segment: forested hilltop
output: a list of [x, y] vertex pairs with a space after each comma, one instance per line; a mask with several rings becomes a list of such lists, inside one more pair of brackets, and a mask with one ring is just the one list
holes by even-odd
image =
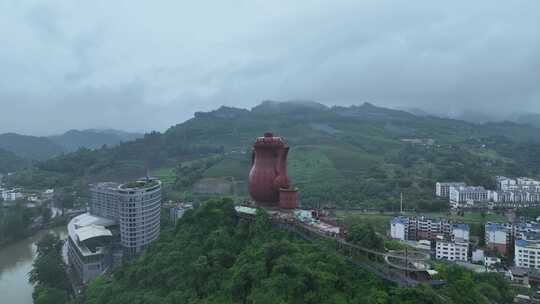
[[175, 227], [164, 230], [161, 236], [135, 263], [126, 265], [115, 271], [111, 279], [99, 278], [91, 282], [82, 296], [77, 299], [78, 303], [96, 304], [171, 303], [255, 303], [259, 304], [290, 303], [336, 304], [341, 303], [415, 304], [428, 303], [508, 303], [512, 301], [513, 294], [500, 274], [475, 274], [457, 266], [439, 266], [440, 278], [448, 281], [447, 285], [435, 289], [425, 286], [410, 288], [399, 288], [382, 281], [371, 274], [349, 263], [333, 251], [323, 251], [316, 246], [296, 239], [282, 231], [273, 229], [266, 214], [260, 213], [254, 223], [239, 219], [235, 213], [231, 199], [209, 201], [194, 211], [188, 211]]
[[152, 132], [139, 139], [112, 147], [95, 150], [84, 149], [43, 162], [10, 178], [10, 183], [35, 187], [56, 187], [85, 184], [97, 180], [123, 180], [145, 175], [147, 167], [165, 182], [167, 197], [176, 198], [194, 192], [203, 192], [220, 188], [220, 194], [245, 195], [245, 183], [250, 165], [250, 148], [255, 138], [270, 130], [285, 139], [291, 147], [289, 159], [289, 175], [301, 192], [303, 205], [328, 204], [344, 206], [397, 209], [400, 191], [405, 193], [409, 206], [425, 210], [441, 208], [441, 204], [433, 202], [434, 183], [438, 180], [450, 181], [455, 180], [477, 185], [493, 186], [495, 175], [540, 177], [540, 129], [531, 126], [509, 123], [474, 124], [462, 121], [426, 116], [416, 116], [407, 112], [383, 108], [367, 103], [360, 106], [342, 107], [329, 107], [313, 102], [281, 102], [266, 101], [250, 110], [222, 107], [214, 111], [196, 113], [194, 118], [170, 128], [163, 133]]

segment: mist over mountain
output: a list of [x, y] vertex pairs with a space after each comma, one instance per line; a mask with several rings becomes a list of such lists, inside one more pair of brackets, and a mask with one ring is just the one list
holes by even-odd
[[502, 122], [507, 121], [522, 124], [528, 124], [536, 127], [540, 127], [540, 113], [528, 112], [521, 109], [519, 112], [497, 113], [487, 111], [485, 112], [470, 110], [463, 110], [447, 112], [433, 111], [425, 109], [410, 107], [397, 107], [396, 109], [402, 110], [418, 116], [435, 116], [443, 118], [447, 118], [465, 121], [473, 123], [480, 124], [491, 122]]
[[85, 148], [92, 149], [99, 148], [104, 145], [113, 146], [123, 142], [133, 140], [142, 137], [144, 134], [134, 133], [111, 129], [89, 129], [85, 130], [70, 130], [60, 135], [48, 136], [51, 140], [65, 148], [68, 151], [74, 151], [80, 148]]
[[14, 133], [5, 133], [0, 135], [0, 148], [13, 153], [21, 158], [32, 160], [45, 160], [60, 155], [67, 151], [64, 147], [57, 143], [46, 137], [42, 137], [26, 135], [22, 135]]
[[24, 135], [13, 133], [8, 133], [0, 134], [0, 148], [4, 150], [12, 153], [19, 158], [29, 160], [43, 161], [66, 153], [75, 151], [81, 148], [94, 149], [100, 148], [104, 145], [113, 146], [142, 137], [143, 134], [127, 132], [113, 129], [90, 129], [86, 130], [70, 130], [62, 134], [50, 136], [38, 136]]
[[[284, 138], [291, 148], [289, 162], [290, 176], [297, 187], [302, 190], [303, 201], [308, 205], [321, 201], [329, 201], [380, 208], [390, 208], [402, 190], [417, 204], [432, 201], [432, 190], [436, 180], [464, 180], [472, 184], [490, 186], [495, 175], [532, 176], [540, 174], [537, 154], [540, 150], [540, 128], [509, 122], [493, 122], [481, 124], [434, 116], [417, 116], [406, 111], [391, 109], [368, 103], [352, 106], [326, 106], [312, 101], [265, 101], [250, 109], [223, 106], [211, 111], [194, 113], [196, 117], [170, 127], [164, 132], [150, 132], [140, 138], [104, 148], [75, 151], [36, 164], [34, 171], [23, 171], [10, 179], [20, 184], [35, 183], [45, 186], [61, 183], [85, 184], [101, 180], [124, 180], [143, 176], [149, 170], [166, 172], [171, 194], [189, 192], [207, 188], [204, 183], [226, 183], [224, 189], [236, 189], [230, 194], [245, 195], [245, 185], [250, 166], [250, 150], [255, 138], [269, 131]], [[194, 164], [185, 168], [184, 163]]]

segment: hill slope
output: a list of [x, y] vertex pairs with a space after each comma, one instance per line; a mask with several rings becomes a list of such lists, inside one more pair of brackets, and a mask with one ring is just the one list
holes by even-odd
[[[291, 180], [301, 191], [302, 204], [331, 204], [392, 209], [398, 208], [399, 193], [404, 191], [409, 208], [419, 207], [436, 209], [444, 208], [444, 203], [433, 201], [434, 183], [438, 180], [463, 180], [472, 184], [493, 186], [495, 175], [540, 176], [540, 129], [513, 123], [492, 123], [480, 125], [462, 121], [432, 117], [419, 117], [407, 112], [382, 108], [369, 104], [347, 107], [329, 107], [311, 102], [265, 102], [251, 110], [223, 107], [211, 112], [197, 112], [194, 118], [170, 128], [164, 133], [153, 132], [139, 139], [108, 148], [94, 151], [84, 150], [66, 155], [38, 164], [38, 170], [19, 177], [18, 182], [32, 182], [32, 175], [39, 177], [41, 182], [46, 181], [47, 174], [54, 176], [50, 183], [58, 183], [58, 178], [75, 181], [110, 180], [139, 177], [145, 174], [147, 168], [160, 168], [167, 173], [168, 193], [190, 191], [190, 185], [203, 178], [228, 178], [235, 187], [234, 194], [245, 195], [245, 184], [250, 164], [250, 150], [254, 139], [268, 131], [284, 137], [291, 148], [289, 162]], [[220, 154], [218, 159], [208, 158]], [[201, 161], [190, 165], [193, 160]]]
[[65, 152], [65, 149], [51, 140], [45, 137], [40, 137], [23, 135], [12, 133], [0, 134], [0, 148], [14, 153], [19, 157], [34, 160], [45, 160], [60, 155]]
[[18, 157], [12, 152], [1, 149], [0, 150], [0, 174], [3, 174], [16, 171], [21, 169], [30, 164], [29, 163], [29, 162], [23, 159]]
[[49, 136], [50, 139], [56, 143], [62, 146], [69, 151], [75, 151], [81, 148], [95, 149], [100, 148], [104, 145], [110, 146], [114, 146], [124, 142], [136, 139], [142, 137], [142, 134], [125, 132], [111, 129], [102, 130], [94, 129], [89, 129], [87, 130], [70, 130], [60, 135]]
[[226, 199], [219, 201], [210, 201], [193, 211], [187, 211], [175, 228], [163, 231], [159, 239], [134, 263], [128, 264], [117, 271], [109, 282], [101, 277], [91, 282], [80, 302], [89, 304], [170, 303], [265, 303], [269, 304], [292, 303], [334, 304], [339, 303], [378, 303], [382, 304], [443, 303], [506, 303], [512, 300], [512, 293], [502, 275], [493, 273], [485, 274], [475, 274], [457, 266], [440, 267], [441, 278], [449, 281], [447, 285], [436, 290], [423, 286], [412, 288], [398, 288], [382, 281], [372, 274], [350, 264], [333, 250], [321, 250], [321, 247], [303, 242], [272, 228], [267, 215], [260, 213], [254, 223], [247, 222], [236, 217], [232, 201]]

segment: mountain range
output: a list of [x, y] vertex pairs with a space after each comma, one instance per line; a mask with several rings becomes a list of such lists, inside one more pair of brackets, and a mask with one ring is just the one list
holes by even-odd
[[122, 142], [133, 140], [142, 137], [142, 134], [132, 133], [111, 129], [88, 129], [86, 130], [70, 130], [62, 134], [49, 136], [36, 136], [22, 135], [14, 133], [8, 133], [0, 134], [0, 149], [14, 153], [17, 157], [28, 160], [37, 161], [42, 161], [67, 153], [75, 151], [81, 148], [93, 149], [100, 148], [104, 145], [112, 146], [117, 145]]
[[153, 132], [137, 139], [101, 149], [85, 150], [69, 153], [35, 164], [34, 169], [21, 172], [14, 181], [21, 184], [50, 186], [77, 183], [82, 185], [99, 180], [122, 180], [144, 176], [149, 169], [168, 183], [167, 195], [190, 192], [192, 184], [196, 184], [196, 189], [209, 189], [200, 183], [215, 183], [215, 179], [229, 181], [234, 194], [243, 195], [250, 164], [250, 150], [255, 138], [269, 131], [285, 138], [291, 149], [289, 156], [289, 174], [295, 185], [300, 188], [303, 201], [311, 203], [335, 201], [344, 204], [372, 206], [391, 206], [402, 191], [416, 204], [432, 201], [433, 184], [438, 180], [458, 180], [477, 185], [492, 186], [494, 175], [527, 176], [540, 176], [540, 128], [509, 122], [477, 124], [458, 120], [431, 116], [418, 116], [405, 111], [383, 108], [369, 103], [346, 107], [330, 107], [311, 101], [277, 102], [266, 101], [250, 109], [243, 109], [223, 106], [213, 111], [195, 113], [193, 118], [171, 127], [163, 133]]

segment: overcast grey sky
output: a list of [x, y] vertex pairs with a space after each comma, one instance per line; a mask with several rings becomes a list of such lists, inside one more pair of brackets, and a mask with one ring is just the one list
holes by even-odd
[[215, 109], [221, 105], [251, 107], [263, 100], [311, 99], [330, 105], [358, 104], [368, 101], [378, 105], [419, 107], [446, 113], [456, 113], [463, 109], [487, 112], [540, 111], [540, 1], [381, 1], [254, 0], [238, 1], [134, 1], [0, 0], [0, 132], [12, 131], [40, 135], [60, 132], [72, 128], [112, 127], [129, 130], [161, 130], [191, 117], [195, 111]]

